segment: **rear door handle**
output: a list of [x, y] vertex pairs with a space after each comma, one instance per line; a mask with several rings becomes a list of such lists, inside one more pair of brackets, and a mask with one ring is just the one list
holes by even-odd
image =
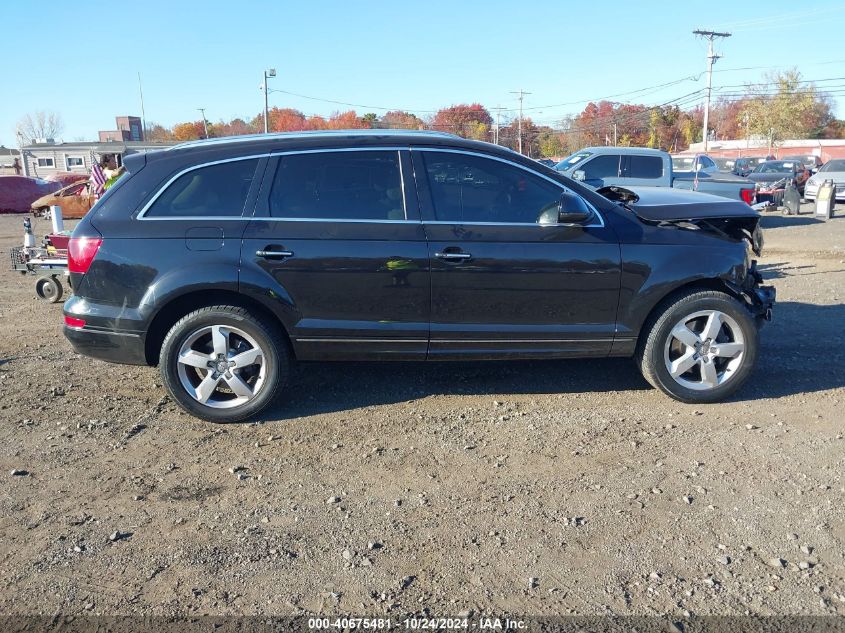
[[469, 253], [459, 252], [436, 252], [435, 255], [437, 258], [449, 260], [466, 260], [471, 258], [473, 256]]
[[291, 251], [287, 250], [258, 250], [255, 255], [262, 258], [273, 259], [281, 259], [291, 257], [295, 254]]

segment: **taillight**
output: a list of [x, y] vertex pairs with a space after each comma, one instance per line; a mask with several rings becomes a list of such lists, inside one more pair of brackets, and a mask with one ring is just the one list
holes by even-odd
[[753, 204], [755, 196], [755, 188], [743, 188], [740, 192], [741, 199], [749, 205]]
[[68, 268], [70, 273], [86, 273], [94, 259], [102, 243], [102, 238], [84, 237], [72, 237], [69, 242], [68, 247]]
[[84, 327], [86, 323], [85, 320], [73, 317], [68, 316], [64, 316], [64, 322], [67, 326], [76, 328], [80, 328]]

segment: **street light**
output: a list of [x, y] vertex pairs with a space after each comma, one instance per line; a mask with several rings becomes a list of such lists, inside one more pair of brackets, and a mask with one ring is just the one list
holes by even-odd
[[276, 70], [273, 68], [264, 71], [264, 79], [263, 83], [264, 97], [264, 134], [268, 133], [268, 87], [267, 80], [272, 77], [276, 77]]

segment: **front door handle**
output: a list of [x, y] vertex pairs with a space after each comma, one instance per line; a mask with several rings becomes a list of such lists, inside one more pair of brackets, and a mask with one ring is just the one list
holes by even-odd
[[438, 258], [448, 260], [468, 260], [473, 256], [469, 253], [459, 252], [449, 252], [445, 251], [443, 252], [436, 252], [435, 255]]
[[282, 259], [291, 257], [295, 254], [291, 251], [287, 250], [271, 250], [260, 250], [256, 251], [256, 256], [263, 258], [272, 259]]

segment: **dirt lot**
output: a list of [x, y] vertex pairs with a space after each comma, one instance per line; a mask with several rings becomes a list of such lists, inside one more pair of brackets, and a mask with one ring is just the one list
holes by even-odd
[[[649, 387], [628, 360], [425, 365], [300, 365], [288, 399], [262, 424], [215, 426], [190, 418], [168, 400], [156, 369], [110, 365], [75, 355], [61, 335], [61, 307], [34, 300], [33, 280], [5, 271], [0, 279], [0, 614], [291, 614], [315, 612], [343, 614], [501, 612], [528, 614], [845, 614], [845, 365], [845, 217], [828, 221], [771, 215], [765, 219], [767, 251], [760, 264], [779, 292], [774, 322], [763, 330], [759, 364], [749, 384], [730, 402], [705, 406], [682, 406]], [[1, 257], [22, 240], [21, 217], [1, 216]]]

